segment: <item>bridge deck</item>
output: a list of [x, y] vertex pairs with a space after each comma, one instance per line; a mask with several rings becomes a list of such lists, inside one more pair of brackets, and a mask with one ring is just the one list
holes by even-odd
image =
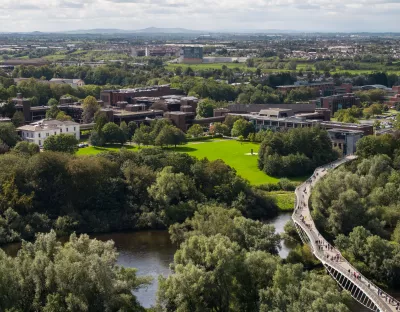
[[384, 292], [366, 278], [359, 272], [341, 255], [340, 251], [330, 244], [319, 232], [315, 225], [310, 212], [309, 205], [309, 200], [312, 189], [317, 182], [331, 170], [336, 168], [341, 165], [356, 158], [355, 156], [349, 156], [330, 164], [316, 169], [312, 177], [296, 189], [296, 206], [292, 218], [303, 242], [310, 246], [314, 255], [321, 261], [329, 273], [339, 284], [344, 289], [348, 290], [355, 299], [363, 305], [373, 311], [400, 311], [400, 303], [389, 295]]

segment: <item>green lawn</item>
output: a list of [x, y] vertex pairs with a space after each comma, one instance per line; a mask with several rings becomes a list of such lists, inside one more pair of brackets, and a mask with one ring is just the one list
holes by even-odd
[[[77, 152], [76, 155], [80, 156], [87, 155], [96, 155], [102, 152], [109, 151], [118, 151], [122, 148], [121, 147], [120, 145], [108, 145], [104, 147], [94, 147], [92, 146], [84, 148], [80, 148]], [[134, 150], [135, 148], [134, 146], [126, 145], [123, 147], [126, 148], [128, 150]]]
[[275, 192], [270, 192], [267, 194], [275, 199], [278, 206], [281, 211], [293, 211], [294, 207], [295, 199], [295, 193], [293, 192], [279, 191], [273, 191]]
[[279, 179], [271, 177], [267, 175], [258, 169], [257, 165], [258, 155], [248, 155], [252, 148], [254, 153], [257, 153], [259, 149], [259, 144], [244, 142], [240, 142], [233, 140], [222, 140], [220, 141], [217, 140], [209, 142], [196, 142], [190, 143], [184, 146], [180, 146], [175, 149], [179, 152], [184, 152], [201, 159], [202, 158], [207, 158], [210, 160], [222, 159], [227, 164], [236, 169], [237, 173], [244, 178], [250, 181], [251, 184], [258, 185], [268, 183], [275, 183], [279, 181]]

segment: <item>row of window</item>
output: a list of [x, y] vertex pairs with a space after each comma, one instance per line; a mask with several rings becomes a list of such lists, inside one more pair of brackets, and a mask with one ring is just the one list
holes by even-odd
[[[34, 138], [34, 133], [32, 132], [23, 132], [23, 137], [30, 138]], [[41, 133], [38, 133], [38, 137], [41, 138]], [[46, 132], [46, 137], [47, 137], [51, 134], [47, 133]], [[69, 132], [69, 130], [70, 129], [66, 128], [66, 132]], [[64, 132], [62, 131], [64, 130], [60, 129], [60, 133]], [[54, 135], [57, 135], [57, 132], [54, 132]], [[76, 127], [74, 127], [74, 131], [76, 131]]]

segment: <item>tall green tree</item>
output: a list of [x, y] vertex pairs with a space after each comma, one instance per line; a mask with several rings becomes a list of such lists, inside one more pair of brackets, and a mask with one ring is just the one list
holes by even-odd
[[82, 118], [85, 123], [89, 123], [93, 121], [95, 116], [96, 112], [100, 110], [100, 107], [96, 99], [92, 96], [87, 96], [84, 100], [82, 106], [83, 107]]
[[46, 138], [43, 145], [43, 149], [47, 151], [61, 152], [73, 154], [77, 151], [79, 142], [75, 137], [74, 135], [66, 134], [60, 134], [58, 135], [53, 135]]

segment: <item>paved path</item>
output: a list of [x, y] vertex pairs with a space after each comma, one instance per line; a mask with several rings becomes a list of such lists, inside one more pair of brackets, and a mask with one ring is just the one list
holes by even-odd
[[330, 171], [347, 162], [356, 158], [356, 156], [349, 156], [330, 164], [316, 169], [312, 177], [297, 188], [295, 192], [296, 196], [296, 206], [292, 218], [303, 242], [310, 246], [314, 255], [321, 261], [329, 273], [339, 284], [343, 288], [349, 291], [353, 297], [360, 303], [373, 311], [380, 311], [384, 312], [395, 311], [400, 311], [400, 303], [373, 284], [359, 272], [341, 255], [340, 251], [326, 241], [319, 232], [315, 225], [310, 212], [309, 205], [310, 193], [315, 184]]

